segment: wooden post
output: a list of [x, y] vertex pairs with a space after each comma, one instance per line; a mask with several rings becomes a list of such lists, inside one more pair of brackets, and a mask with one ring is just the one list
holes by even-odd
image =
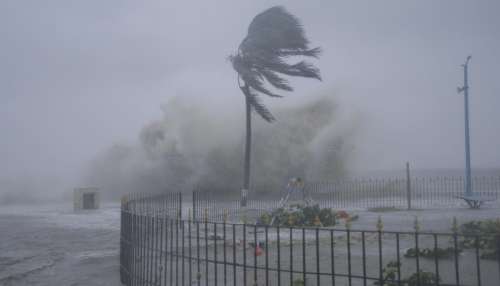
[[407, 205], [408, 209], [411, 209], [411, 184], [410, 169], [409, 162], [406, 162], [406, 182], [407, 200]]

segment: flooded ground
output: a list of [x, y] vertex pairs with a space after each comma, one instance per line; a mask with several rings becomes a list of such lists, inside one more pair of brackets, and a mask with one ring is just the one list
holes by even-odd
[[121, 285], [119, 281], [119, 205], [105, 205], [102, 210], [75, 213], [72, 209], [72, 204], [33, 206], [0, 206], [0, 286], [21, 285]]

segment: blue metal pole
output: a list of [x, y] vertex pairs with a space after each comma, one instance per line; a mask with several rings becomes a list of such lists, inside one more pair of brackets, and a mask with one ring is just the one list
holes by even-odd
[[470, 152], [470, 146], [469, 123], [469, 111], [468, 92], [469, 88], [468, 83], [468, 63], [471, 57], [472, 56], [468, 56], [465, 64], [463, 65], [464, 69], [464, 84], [463, 88], [464, 94], [464, 98], [465, 120], [465, 159], [466, 163], [465, 178], [466, 179], [465, 184], [465, 195], [470, 196], [474, 193], [472, 192], [471, 175]]

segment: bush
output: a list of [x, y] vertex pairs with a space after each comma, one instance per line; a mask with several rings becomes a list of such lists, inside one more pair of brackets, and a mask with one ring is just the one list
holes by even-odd
[[481, 254], [480, 258], [490, 260], [494, 260], [498, 259], [499, 255], [497, 252], [498, 251], [493, 251], [489, 250], [491, 251], [486, 251]]
[[272, 217], [269, 213], [263, 213], [259, 218], [257, 221], [256, 225], [269, 225], [271, 223]]
[[474, 248], [476, 245], [476, 235], [478, 240], [477, 242], [480, 249], [487, 250], [492, 250], [496, 249], [496, 237], [500, 235], [500, 220], [491, 220], [477, 221], [471, 221], [467, 223], [462, 224], [459, 229], [459, 233], [466, 235], [460, 243], [460, 246], [464, 248]]
[[[455, 252], [454, 248], [452, 247], [447, 247], [449, 248], [441, 249], [443, 248], [431, 249], [427, 248], [419, 249], [419, 257], [428, 258], [449, 258], [453, 256]], [[415, 258], [417, 253], [415, 248], [411, 248], [406, 251], [407, 252], [403, 255], [408, 258]], [[463, 251], [459, 248], [456, 252], [460, 253]]]
[[440, 280], [438, 276], [431, 272], [426, 272], [421, 270], [417, 273], [413, 273], [407, 280], [408, 286], [432, 285], [438, 284], [435, 282], [439, 282]]
[[319, 218], [323, 226], [334, 226], [336, 223], [336, 214], [334, 210], [327, 208], [323, 208], [325, 209], [321, 209], [319, 213]]
[[394, 286], [398, 285], [392, 281], [396, 281], [396, 276], [398, 267], [401, 267], [401, 263], [399, 263], [395, 261], [389, 261], [383, 269], [382, 275], [383, 279], [380, 283], [380, 281], [376, 281], [375, 280], [374, 285], [378, 285], [380, 286], [384, 285], [389, 286]]
[[[330, 208], [325, 208], [321, 209], [318, 205], [311, 206], [297, 205], [293, 205], [288, 208], [280, 208], [270, 213], [265, 213], [259, 218], [258, 223], [270, 225], [273, 216], [275, 218], [273, 224], [273, 225], [289, 227], [302, 226], [323, 226], [327, 227], [336, 225], [337, 221], [339, 217], [337, 212]], [[350, 216], [346, 214], [346, 218], [350, 218]]]
[[401, 268], [401, 263], [394, 261], [389, 261], [383, 269], [382, 281], [375, 281], [373, 285], [384, 286], [388, 286], [405, 285], [412, 286], [429, 285], [433, 285], [437, 284], [440, 280], [438, 276], [431, 272], [426, 272], [421, 270], [417, 273], [414, 273], [407, 278], [401, 280], [402, 284], [398, 284], [396, 280], [398, 267]]

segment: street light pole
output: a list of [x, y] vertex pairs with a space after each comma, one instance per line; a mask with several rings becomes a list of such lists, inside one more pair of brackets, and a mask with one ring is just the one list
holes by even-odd
[[458, 88], [458, 93], [464, 92], [464, 96], [465, 128], [465, 159], [466, 163], [465, 178], [465, 196], [471, 196], [472, 194], [471, 174], [470, 153], [470, 146], [469, 123], [469, 108], [468, 93], [469, 89], [468, 82], [468, 63], [472, 56], [468, 56], [465, 63], [462, 66], [464, 70], [464, 86]]

